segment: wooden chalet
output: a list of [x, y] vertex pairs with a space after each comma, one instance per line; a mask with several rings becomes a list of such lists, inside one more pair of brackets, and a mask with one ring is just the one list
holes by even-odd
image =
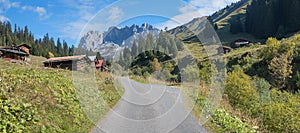
[[98, 69], [102, 71], [104, 70], [104, 65], [103, 67], [104, 61], [105, 60], [98, 60], [96, 65], [96, 69]]
[[47, 67], [56, 68], [67, 69], [77, 71], [77, 70], [81, 70], [85, 67], [90, 65], [93, 62], [87, 56], [83, 55], [78, 55], [80, 56], [73, 56], [61, 57], [51, 58], [43, 62], [44, 66]]
[[23, 50], [24, 51], [29, 54], [30, 52], [31, 47], [29, 45], [25, 44], [22, 44], [18, 46], [18, 48]]
[[218, 50], [218, 54], [223, 54], [221, 53], [227, 54], [231, 52], [232, 48], [226, 46], [222, 46], [217, 49]]
[[235, 40], [235, 41], [231, 43], [231, 47], [236, 48], [247, 46], [249, 46], [252, 42], [253, 44], [253, 42], [246, 39], [239, 39]]
[[30, 61], [30, 49], [31, 47], [25, 44], [22, 44], [18, 46], [16, 46], [13, 44], [12, 46], [0, 47], [1, 54], [0, 57], [4, 60], [15, 62], [26, 62]]

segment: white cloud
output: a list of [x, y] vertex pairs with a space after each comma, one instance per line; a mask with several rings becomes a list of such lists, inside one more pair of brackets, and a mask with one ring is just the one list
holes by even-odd
[[19, 2], [11, 2], [8, 0], [0, 0], [0, 14], [2, 14], [6, 12], [8, 10], [12, 8], [17, 8], [21, 5], [20, 4]]
[[8, 0], [0, 0], [0, 21], [10, 21], [10, 19], [3, 14], [8, 10], [12, 8], [17, 8], [21, 5], [20, 4], [19, 2], [11, 2]]
[[10, 9], [12, 8], [31, 11], [38, 13], [39, 17], [42, 19], [46, 19], [50, 17], [50, 13], [49, 15], [44, 7], [36, 6], [38, 7], [28, 6], [22, 6], [21, 7], [20, 2], [12, 2], [8, 0], [0, 0], [0, 15], [2, 16], [1, 19], [3, 20], [7, 20], [5, 21], [10, 20], [6, 17], [4, 17], [5, 12]]
[[51, 15], [47, 13], [47, 11], [44, 7], [36, 6], [38, 7], [28, 6], [22, 6], [21, 9], [25, 11], [25, 10], [32, 11], [37, 13], [41, 19], [46, 19], [50, 17]]
[[[101, 24], [98, 22], [90, 22], [90, 21], [97, 13], [100, 9], [99, 6], [107, 4], [107, 2], [103, 1], [80, 0], [77, 2], [69, 0], [65, 0], [65, 2], [68, 6], [73, 8], [74, 10], [71, 14], [75, 15], [71, 17], [75, 17], [78, 18], [74, 20], [65, 24], [61, 29], [62, 29], [61, 34], [62, 37], [69, 38], [73, 40], [77, 40], [87, 32], [91, 30], [99, 30], [107, 28], [107, 25], [103, 24]], [[122, 18], [124, 13], [123, 12], [119, 7], [111, 7], [110, 10], [104, 11], [108, 14], [107, 21], [114, 23], [113, 22], [117, 21]]]
[[0, 9], [5, 10], [7, 10], [11, 8], [16, 8], [20, 6], [20, 3], [18, 2], [11, 2], [8, 0], [0, 0], [1, 7], [0, 8]]
[[123, 17], [124, 13], [119, 7], [112, 7], [109, 11], [109, 15], [111, 16], [108, 17], [108, 21], [111, 22], [118, 22]]
[[[85, 28], [86, 25], [92, 17], [96, 14], [98, 10], [96, 8], [98, 4], [97, 2], [93, 1], [83, 0], [79, 0], [79, 2], [72, 1], [68, 0], [65, 0], [65, 2], [68, 6], [73, 8], [75, 10], [71, 13], [67, 15], [74, 14], [72, 15], [78, 19], [74, 21], [74, 20], [63, 25], [65, 26], [60, 29], [62, 29], [61, 34], [62, 37], [69, 38], [73, 40], [75, 40], [79, 38], [81, 32], [84, 28], [86, 29], [88, 28]], [[96, 27], [91, 27], [90, 23], [89, 25], [86, 26], [88, 27], [95, 30], [95, 29], [101, 27], [95, 24], [94, 26]]]
[[10, 19], [4, 16], [0, 15], [0, 21], [2, 22], [6, 21], [10, 21]]
[[39, 16], [45, 16], [43, 15], [47, 14], [47, 12], [45, 8], [41, 7], [37, 7], [35, 8], [37, 9], [33, 10], [39, 14]]

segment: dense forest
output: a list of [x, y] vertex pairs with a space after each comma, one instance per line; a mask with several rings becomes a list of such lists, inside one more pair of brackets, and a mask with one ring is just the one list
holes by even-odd
[[261, 38], [265, 39], [269, 37], [275, 37], [280, 38], [284, 37], [284, 35], [291, 33], [296, 32], [300, 30], [300, 1], [298, 0], [253, 0], [251, 4], [252, 5], [249, 5], [247, 9], [245, 27], [247, 32], [257, 37], [257, 38]]
[[29, 30], [27, 26], [23, 28], [21, 28], [15, 24], [13, 30], [10, 22], [1, 22], [0, 20], [0, 46], [10, 46], [14, 44], [18, 45], [22, 43], [25, 43], [32, 47], [31, 49], [31, 53], [32, 55], [41, 56], [48, 58], [52, 56], [58, 57], [63, 56], [73, 55], [75, 48], [74, 46], [69, 47], [69, 46], [66, 41], [62, 40], [61, 41], [59, 37], [56, 41], [53, 37], [49, 37], [48, 33], [42, 38], [36, 39], [38, 38], [35, 38], [33, 33]]
[[178, 52], [184, 50], [184, 44], [180, 41], [176, 39], [167, 32], [161, 32], [156, 39], [150, 32], [145, 39], [142, 37], [138, 39], [138, 42], [134, 41], [132, 48], [125, 47], [123, 51], [120, 56], [118, 63], [126, 69], [130, 69], [133, 75], [142, 76], [146, 78], [150, 76], [153, 72], [162, 70], [168, 76], [166, 77], [168, 81], [178, 81], [178, 75], [179, 73], [177, 69], [176, 63], [171, 60], [178, 56]]

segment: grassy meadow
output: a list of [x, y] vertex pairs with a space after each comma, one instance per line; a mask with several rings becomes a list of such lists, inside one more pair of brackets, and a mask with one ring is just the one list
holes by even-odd
[[[20, 65], [0, 60], [0, 119], [1, 119], [0, 126], [0, 132], [44, 132], [48, 133], [59, 132], [89, 132], [95, 125], [96, 120], [92, 122], [86, 114], [87, 114], [82, 106], [81, 106], [77, 92], [79, 90], [75, 88], [72, 78], [72, 72], [68, 70], [52, 69], [42, 67], [42, 62], [45, 58], [32, 56], [31, 61], [29, 65]], [[114, 87], [110, 73], [95, 72], [96, 80], [96, 88], [101, 94], [103, 101], [106, 102], [109, 107], [113, 107], [121, 97], [122, 94], [118, 92]], [[99, 120], [111, 109], [102, 105], [106, 110], [99, 111], [97, 120]], [[86, 92], [87, 90], [92, 88], [85, 87]]]

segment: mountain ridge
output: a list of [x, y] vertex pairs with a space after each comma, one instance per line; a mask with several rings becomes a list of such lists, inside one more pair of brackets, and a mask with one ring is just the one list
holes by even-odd
[[107, 31], [103, 32], [103, 33], [96, 30], [87, 32], [80, 40], [79, 46], [88, 50], [90, 49], [94, 50], [93, 49], [97, 47], [97, 45], [100, 45], [104, 43], [112, 43], [116, 44], [120, 46], [125, 45], [130, 45], [128, 44], [124, 44], [126, 40], [130, 39], [131, 37], [135, 35], [139, 35], [144, 37], [144, 34], [148, 33], [152, 33], [152, 34], [156, 35], [161, 31], [158, 29], [153, 27], [153, 26], [146, 23], [145, 23], [140, 26], [135, 24], [134, 23], [131, 27], [127, 26], [120, 28], [119, 28], [115, 26], [110, 27]]

